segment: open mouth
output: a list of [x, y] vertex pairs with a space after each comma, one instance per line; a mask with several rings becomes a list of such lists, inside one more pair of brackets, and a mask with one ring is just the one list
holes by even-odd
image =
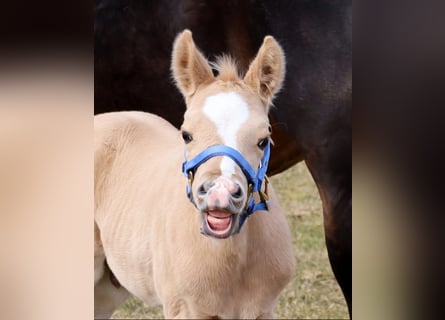
[[211, 210], [202, 213], [205, 220], [204, 226], [204, 230], [203, 230], [206, 235], [212, 236], [218, 238], [226, 238], [231, 235], [232, 228], [234, 221], [234, 215], [228, 211], [220, 210]]

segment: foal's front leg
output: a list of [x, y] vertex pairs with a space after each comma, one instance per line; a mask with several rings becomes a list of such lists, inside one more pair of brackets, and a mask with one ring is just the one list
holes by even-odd
[[204, 313], [200, 311], [193, 306], [189, 304], [183, 299], [177, 299], [179, 300], [172, 301], [164, 304], [163, 309], [164, 307], [164, 315], [166, 319], [221, 319], [217, 316], [207, 314], [209, 313]]
[[275, 319], [275, 315], [273, 311], [274, 310], [269, 310], [271, 311], [268, 311], [258, 316], [256, 319]]
[[103, 276], [96, 284], [94, 288], [94, 319], [107, 319], [111, 317], [113, 313], [131, 294], [123, 287], [117, 287], [110, 279], [110, 272], [111, 272], [107, 266], [105, 266]]
[[167, 319], [192, 319], [191, 315], [187, 306], [187, 303], [182, 299], [177, 299], [179, 300], [171, 300], [163, 304], [163, 309], [164, 317]]

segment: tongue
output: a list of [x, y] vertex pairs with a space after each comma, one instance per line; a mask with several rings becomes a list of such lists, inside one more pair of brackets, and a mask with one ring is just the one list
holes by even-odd
[[208, 224], [211, 228], [212, 230], [219, 231], [225, 230], [229, 227], [231, 220], [231, 218], [232, 214], [222, 211], [209, 211], [207, 217]]

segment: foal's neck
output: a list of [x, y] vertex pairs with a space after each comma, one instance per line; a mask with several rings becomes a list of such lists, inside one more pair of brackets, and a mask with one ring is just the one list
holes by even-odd
[[206, 249], [212, 252], [212, 255], [216, 254], [223, 259], [230, 260], [244, 260], [248, 253], [247, 251], [248, 245], [248, 226], [244, 225], [240, 233], [237, 234], [225, 239], [218, 239], [207, 237], [204, 240], [206, 247]]

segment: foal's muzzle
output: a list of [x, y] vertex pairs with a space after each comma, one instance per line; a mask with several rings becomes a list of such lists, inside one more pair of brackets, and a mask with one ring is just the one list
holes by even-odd
[[200, 210], [202, 223], [201, 232], [206, 235], [218, 238], [226, 238], [239, 231], [238, 229], [240, 216], [243, 212], [247, 202], [247, 194], [243, 191], [243, 187], [239, 183], [235, 182], [228, 178], [221, 176], [215, 179], [205, 181], [202, 185], [198, 187], [197, 191], [194, 197], [196, 203], [196, 207]]
[[[187, 190], [187, 195], [192, 203], [198, 208], [203, 216], [203, 224], [201, 232], [207, 235], [215, 236], [219, 238], [225, 238], [239, 232], [247, 217], [256, 211], [261, 210], [268, 210], [267, 179], [266, 174], [268, 163], [270, 156], [270, 142], [266, 147], [258, 169], [254, 170], [245, 158], [236, 150], [230, 147], [222, 145], [211, 146], [203, 151], [194, 158], [183, 163], [182, 170], [184, 174], [188, 179]], [[203, 201], [204, 206], [199, 205], [193, 200], [192, 189], [192, 185], [197, 168], [202, 164], [211, 158], [218, 156], [228, 156], [239, 166], [247, 180], [248, 186], [248, 190], [243, 190], [242, 186], [235, 183], [229, 179], [221, 177], [213, 181], [209, 181], [205, 182], [198, 188], [197, 197], [203, 197], [208, 201]], [[258, 192], [260, 199], [260, 203], [255, 203], [253, 195], [254, 192]], [[261, 190], [263, 179], [265, 182], [265, 192]], [[239, 214], [232, 214], [239, 212]], [[215, 230], [219, 232], [214, 233]]]
[[245, 193], [242, 186], [238, 183], [231, 180], [225, 177], [221, 176], [213, 180], [207, 180], [198, 187], [197, 193], [195, 196], [199, 202], [205, 203], [210, 209], [217, 208], [226, 208], [232, 212], [239, 212], [244, 207], [246, 200]]

